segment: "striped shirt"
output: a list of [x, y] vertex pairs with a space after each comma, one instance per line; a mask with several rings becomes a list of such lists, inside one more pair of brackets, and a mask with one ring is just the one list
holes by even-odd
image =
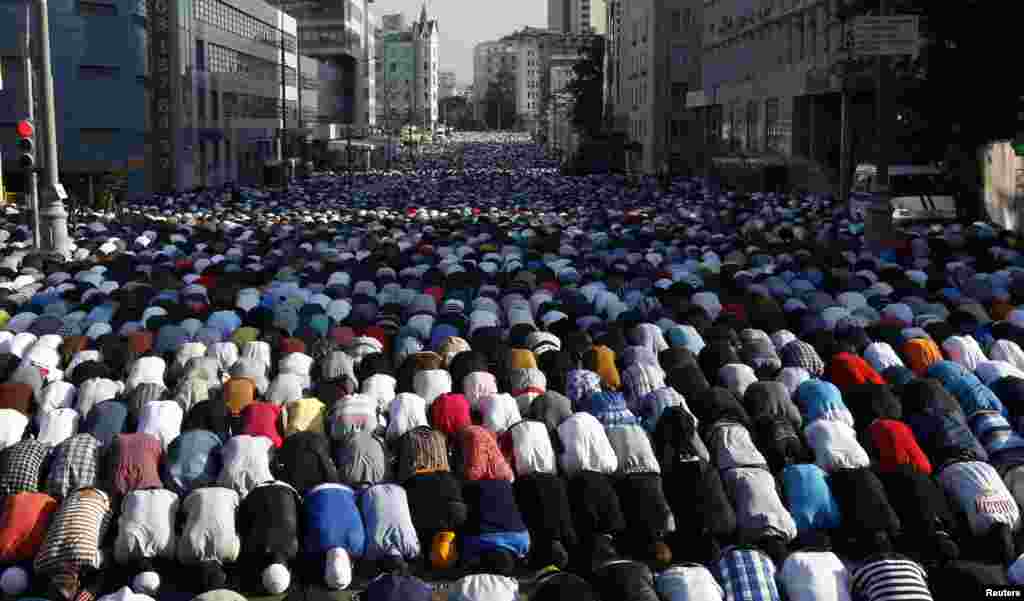
[[932, 601], [933, 598], [927, 584], [925, 570], [917, 563], [901, 556], [893, 554], [870, 560], [855, 571], [852, 576], [852, 591], [855, 599], [867, 601]]
[[112, 516], [110, 501], [107, 494], [97, 489], [92, 488], [75, 491], [64, 502], [54, 517], [48, 530], [42, 546], [35, 560], [34, 566], [37, 573], [47, 575], [62, 573], [75, 573], [84, 568], [101, 568], [101, 555], [99, 545], [106, 535]]

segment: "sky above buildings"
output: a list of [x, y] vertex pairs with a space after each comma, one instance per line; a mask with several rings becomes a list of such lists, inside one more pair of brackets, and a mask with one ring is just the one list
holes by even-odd
[[[459, 85], [468, 85], [473, 81], [473, 48], [478, 42], [497, 39], [525, 26], [546, 27], [546, 0], [428, 0], [428, 14], [438, 21], [440, 42], [440, 68], [444, 70], [455, 69]], [[398, 12], [404, 13], [409, 23], [418, 18], [424, 0], [377, 0], [370, 6], [377, 15], [391, 14]]]

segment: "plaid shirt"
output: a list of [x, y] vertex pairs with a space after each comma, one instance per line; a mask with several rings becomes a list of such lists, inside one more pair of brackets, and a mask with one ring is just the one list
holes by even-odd
[[11, 495], [21, 492], [38, 492], [44, 464], [52, 448], [48, 445], [28, 438], [0, 452], [0, 496]]
[[101, 451], [101, 443], [90, 434], [80, 434], [66, 440], [54, 449], [52, 463], [46, 483], [45, 492], [60, 500], [79, 489], [95, 486], [98, 478], [98, 469]]
[[768, 556], [755, 549], [729, 548], [724, 551], [715, 568], [716, 576], [725, 591], [724, 601], [782, 601], [776, 582], [776, 567]]
[[801, 367], [807, 370], [812, 376], [820, 377], [824, 374], [825, 368], [825, 364], [813, 346], [802, 341], [797, 340], [786, 344], [781, 350], [780, 354], [783, 367]]

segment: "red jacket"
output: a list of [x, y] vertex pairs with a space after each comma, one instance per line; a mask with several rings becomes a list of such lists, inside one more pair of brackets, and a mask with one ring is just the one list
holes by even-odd
[[900, 465], [909, 465], [917, 471], [926, 475], [931, 475], [933, 468], [928, 458], [920, 447], [910, 427], [902, 421], [889, 419], [877, 419], [868, 427], [868, 434], [873, 453], [878, 459], [879, 470], [883, 472], [895, 471]]
[[836, 354], [832, 359], [827, 374], [828, 379], [841, 390], [860, 384], [885, 384], [885, 380], [860, 356], [844, 352]]
[[280, 424], [282, 411], [282, 407], [271, 402], [255, 402], [246, 406], [241, 414], [243, 421], [243, 430], [245, 434], [256, 436], [264, 436], [272, 440], [275, 448], [280, 448], [283, 443]]

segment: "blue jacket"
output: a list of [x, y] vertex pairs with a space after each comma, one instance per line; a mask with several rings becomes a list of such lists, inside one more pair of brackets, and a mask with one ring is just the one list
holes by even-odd
[[820, 529], [825, 530], [839, 528], [841, 521], [839, 507], [828, 485], [827, 476], [823, 470], [814, 464], [788, 465], [784, 470], [782, 477], [786, 503], [796, 523], [798, 532]]
[[325, 484], [311, 490], [305, 497], [304, 528], [303, 538], [305, 550], [310, 553], [324, 553], [333, 548], [343, 548], [351, 556], [356, 558], [364, 556], [366, 545], [366, 532], [361, 514], [357, 506], [355, 494], [351, 488], [338, 484]]

